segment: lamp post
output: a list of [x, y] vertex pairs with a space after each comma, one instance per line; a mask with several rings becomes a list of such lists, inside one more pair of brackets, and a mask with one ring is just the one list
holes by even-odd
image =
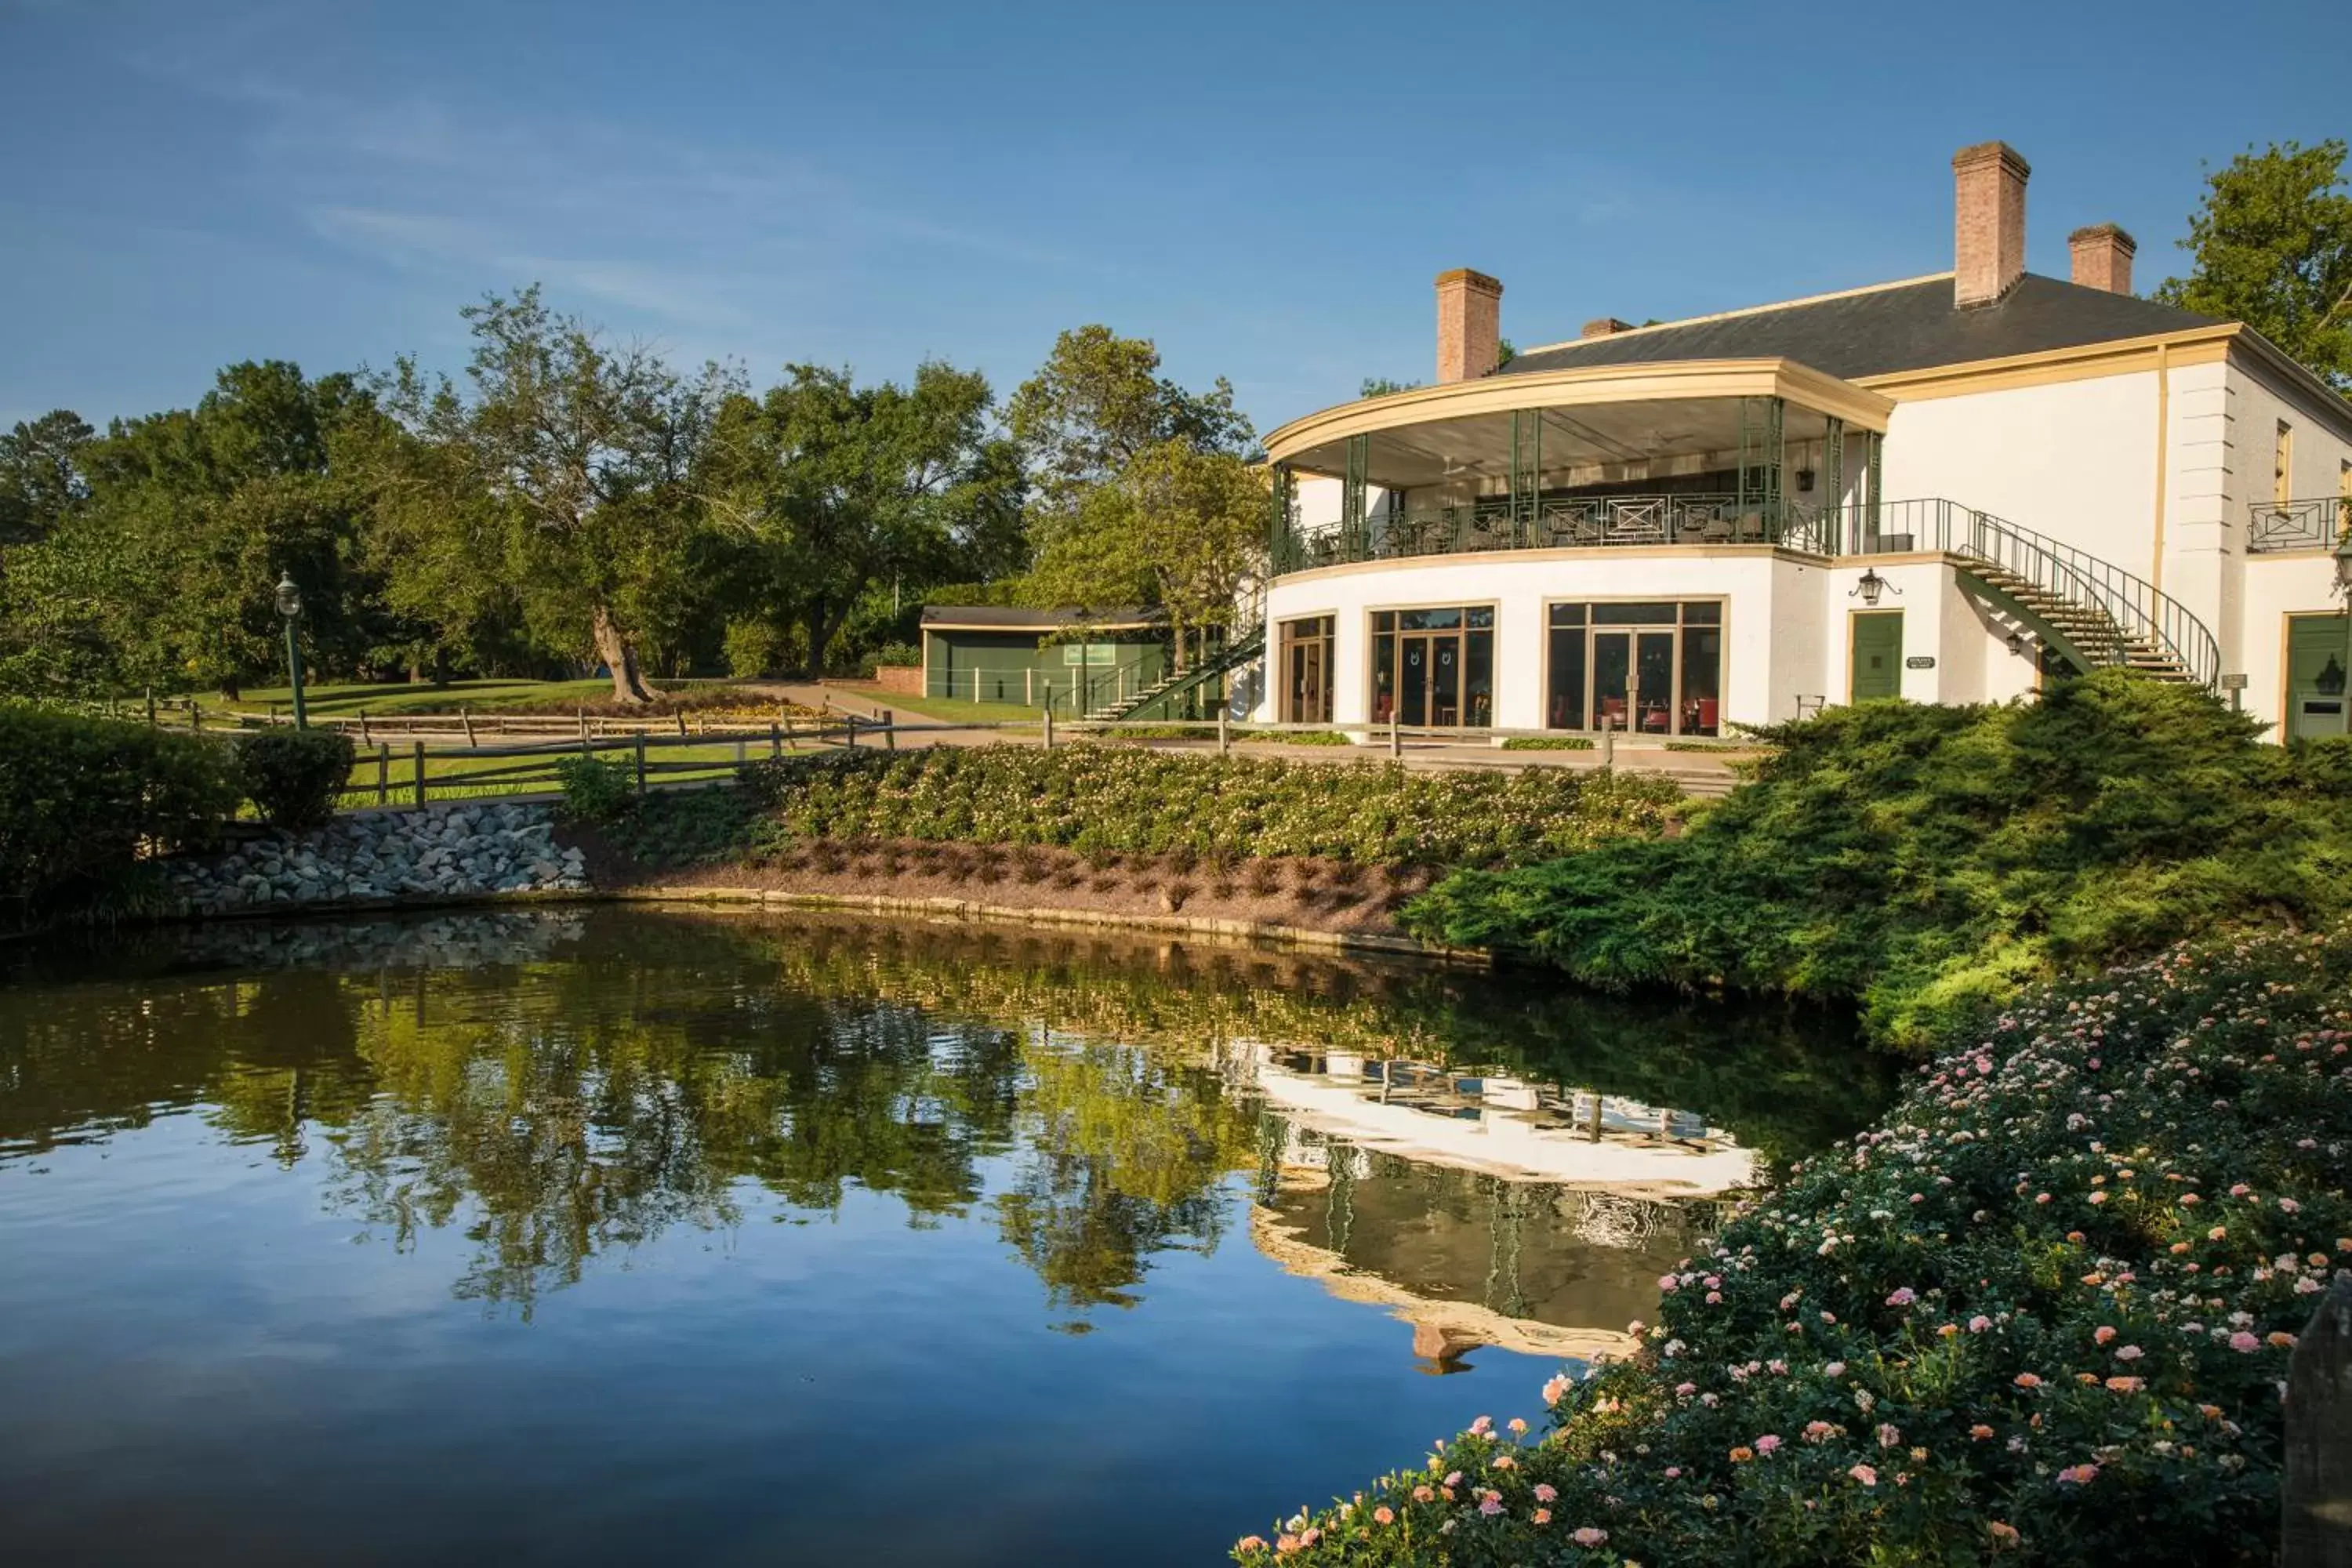
[[[2347, 639], [2346, 669], [2352, 672], [2352, 517], [2347, 517], [2347, 524], [2333, 554], [2336, 589], [2346, 596]], [[2347, 734], [2352, 734], [2352, 714], [2347, 714]]]
[[293, 721], [297, 730], [307, 729], [307, 718], [303, 694], [302, 669], [299, 647], [298, 628], [303, 607], [299, 590], [289, 572], [282, 574], [275, 593], [276, 607], [284, 623], [287, 654], [290, 676]]

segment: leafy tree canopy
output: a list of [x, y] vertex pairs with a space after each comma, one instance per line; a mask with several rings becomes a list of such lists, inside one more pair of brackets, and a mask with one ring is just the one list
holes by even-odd
[[2345, 394], [2352, 396], [2352, 196], [2345, 191], [2346, 141], [2335, 138], [2306, 148], [2292, 141], [2241, 153], [2225, 167], [2208, 174], [2206, 194], [2181, 245], [2196, 260], [2189, 277], [2169, 279], [2157, 290], [2156, 299], [2192, 310], [2243, 321]]

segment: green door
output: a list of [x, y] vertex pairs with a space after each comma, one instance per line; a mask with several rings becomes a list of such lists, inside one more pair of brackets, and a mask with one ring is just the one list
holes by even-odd
[[1852, 616], [1850, 663], [1850, 700], [1856, 701], [1901, 696], [1903, 611], [1858, 612]]
[[2347, 619], [2337, 616], [2289, 616], [2286, 732], [2288, 740], [2347, 734], [2347, 709], [2352, 709], [2352, 691], [2347, 691], [2347, 674], [2352, 672], [2352, 634], [2347, 634]]

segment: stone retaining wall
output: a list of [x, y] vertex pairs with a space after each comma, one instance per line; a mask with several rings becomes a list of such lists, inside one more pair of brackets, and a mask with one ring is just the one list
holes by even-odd
[[341, 816], [321, 828], [298, 835], [271, 835], [219, 855], [184, 859], [170, 868], [171, 888], [190, 912], [214, 915], [257, 908], [478, 896], [492, 893], [585, 889], [589, 885], [583, 854], [553, 843], [551, 813], [544, 805], [474, 803]]

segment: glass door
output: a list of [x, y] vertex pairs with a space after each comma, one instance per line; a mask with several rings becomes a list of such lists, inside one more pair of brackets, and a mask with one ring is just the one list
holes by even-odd
[[1423, 635], [1405, 635], [1400, 640], [1397, 716], [1400, 722], [1406, 726], [1423, 726], [1428, 722], [1430, 637]]
[[1635, 635], [1634, 657], [1636, 682], [1635, 703], [1636, 721], [1641, 733], [1661, 735], [1672, 732], [1674, 693], [1674, 631], [1643, 631]]
[[1591, 700], [1587, 710], [1593, 715], [1593, 727], [1623, 731], [1628, 728], [1628, 698], [1633, 668], [1633, 633], [1622, 631], [1604, 630], [1592, 633], [1592, 649], [1590, 663], [1592, 673]]
[[1431, 658], [1430, 723], [1436, 726], [1458, 726], [1463, 722], [1460, 706], [1460, 679], [1461, 673], [1460, 637], [1450, 634], [1430, 637]]

